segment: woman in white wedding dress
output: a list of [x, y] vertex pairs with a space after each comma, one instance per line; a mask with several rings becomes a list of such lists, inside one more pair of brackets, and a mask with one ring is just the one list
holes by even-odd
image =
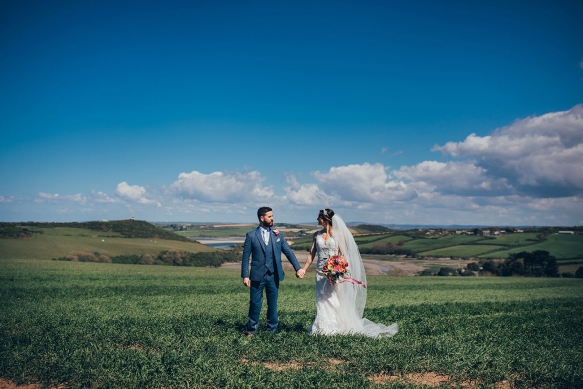
[[[320, 210], [318, 217], [318, 223], [325, 228], [314, 234], [314, 240], [303, 269], [307, 271], [317, 252], [316, 281], [316, 317], [308, 332], [315, 335], [354, 334], [361, 334], [372, 337], [384, 337], [396, 335], [399, 326], [395, 323], [389, 326], [373, 322], [363, 317], [363, 313], [366, 302], [366, 276], [363, 263], [357, 246], [352, 235], [341, 218], [330, 209]], [[348, 263], [349, 278], [346, 278], [341, 282], [331, 284], [322, 269], [327, 260], [334, 255], [339, 255], [345, 258]]]

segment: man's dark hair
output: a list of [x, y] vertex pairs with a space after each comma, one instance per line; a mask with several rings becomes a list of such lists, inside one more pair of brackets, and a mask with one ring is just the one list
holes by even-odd
[[260, 216], [265, 216], [268, 212], [272, 211], [272, 208], [265, 206], [260, 208], [259, 208], [257, 212], [257, 216], [260, 221]]

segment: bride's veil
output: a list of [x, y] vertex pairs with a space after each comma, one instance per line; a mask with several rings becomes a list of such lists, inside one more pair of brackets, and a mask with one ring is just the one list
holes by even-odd
[[[351, 278], [361, 282], [366, 285], [366, 275], [363, 262], [357, 245], [352, 235], [341, 217], [335, 214], [332, 218], [333, 233], [338, 243], [340, 250], [349, 264], [348, 268]], [[367, 294], [366, 288], [360, 285], [356, 285], [351, 283], [343, 283], [342, 290], [345, 301], [354, 301], [354, 307], [358, 316], [362, 318], [364, 309], [366, 304]]]
[[[343, 333], [346, 332], [366, 335], [372, 337], [383, 337], [395, 335], [398, 331], [398, 327], [397, 323], [387, 326], [381, 323], [375, 323], [363, 317], [363, 312], [366, 304], [367, 294], [367, 290], [363, 285], [355, 284], [351, 282], [338, 283], [338, 296], [341, 302], [339, 309], [339, 313], [346, 328], [339, 328], [339, 332]], [[339, 246], [341, 252], [349, 265], [348, 270], [352, 279], [359, 281], [366, 285], [366, 275], [364, 265], [357, 245], [352, 235], [344, 222], [336, 213], [332, 218], [333, 235]]]

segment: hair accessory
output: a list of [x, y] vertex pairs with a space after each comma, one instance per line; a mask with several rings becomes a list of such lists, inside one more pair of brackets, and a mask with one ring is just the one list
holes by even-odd
[[327, 210], [323, 209], [325, 210], [322, 210], [324, 216], [328, 217], [328, 215]]

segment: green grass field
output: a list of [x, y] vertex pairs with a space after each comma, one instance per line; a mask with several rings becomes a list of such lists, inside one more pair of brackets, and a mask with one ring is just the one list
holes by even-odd
[[[376, 244], [389, 242], [398, 243], [401, 239], [406, 240], [402, 248], [412, 250], [421, 256], [432, 257], [454, 257], [505, 258], [512, 253], [523, 251], [545, 250], [558, 259], [583, 258], [583, 235], [549, 235], [547, 241], [539, 242], [537, 238], [538, 233], [514, 233], [498, 237], [486, 238], [481, 236], [467, 235], [450, 235], [433, 238], [413, 238], [402, 235], [383, 234], [360, 236], [356, 236], [355, 240], [359, 247], [365, 249], [370, 249]], [[311, 238], [293, 240], [296, 247], [308, 247], [311, 243]]]
[[566, 259], [570, 258], [583, 257], [583, 235], [564, 235], [554, 234], [547, 236], [547, 241], [539, 243], [533, 242], [535, 244], [524, 247], [518, 247], [485, 255], [485, 257], [494, 258], [503, 257], [507, 257], [509, 254], [522, 251], [528, 251], [543, 250], [547, 251], [558, 259]]
[[487, 245], [517, 246], [524, 245], [528, 245], [533, 244], [537, 242], [537, 238], [538, 233], [512, 233], [501, 236], [494, 237], [480, 241], [480, 244]]
[[483, 253], [497, 249], [501, 249], [505, 248], [504, 246], [482, 245], [460, 245], [433, 250], [423, 252], [423, 256], [450, 257], [479, 257]]
[[431, 250], [440, 247], [450, 245], [457, 245], [459, 244], [480, 241], [483, 239], [482, 237], [470, 235], [449, 235], [444, 237], [436, 238], [415, 239], [406, 242], [403, 247], [410, 250], [417, 252], [422, 252]]
[[358, 241], [357, 243], [360, 249], [361, 248], [372, 248], [375, 244], [392, 243], [396, 244], [400, 241], [403, 240], [406, 242], [410, 240], [411, 240], [411, 238], [403, 235], [392, 235], [390, 236], [383, 237], [380, 239], [371, 241], [371, 242], [362, 241]]
[[[265, 333], [263, 312], [260, 333], [248, 341], [242, 337], [248, 308], [248, 290], [241, 285], [238, 270], [4, 259], [0, 264], [0, 377], [20, 384], [37, 382], [49, 387], [104, 388], [370, 388], [376, 387], [407, 388], [420, 387], [419, 377], [436, 376], [443, 378], [442, 387], [527, 388], [583, 388], [583, 279], [568, 279], [473, 277], [368, 277], [369, 297], [364, 317], [387, 324], [398, 322], [401, 331], [393, 338], [373, 339], [356, 336], [312, 337], [305, 332], [315, 315], [313, 272], [304, 281], [288, 276], [280, 288], [280, 330], [275, 336]], [[395, 377], [383, 383], [383, 378]]]
[[120, 235], [114, 232], [99, 233], [85, 229], [67, 228], [46, 228], [43, 234], [36, 234], [30, 239], [0, 239], [0, 260], [9, 258], [14, 259], [50, 259], [65, 256], [72, 251], [97, 252], [111, 256], [126, 255], [158, 254], [160, 251], [172, 249], [191, 252], [213, 251], [215, 250], [195, 242], [185, 242], [157, 239], [120, 238], [110, 237]]

